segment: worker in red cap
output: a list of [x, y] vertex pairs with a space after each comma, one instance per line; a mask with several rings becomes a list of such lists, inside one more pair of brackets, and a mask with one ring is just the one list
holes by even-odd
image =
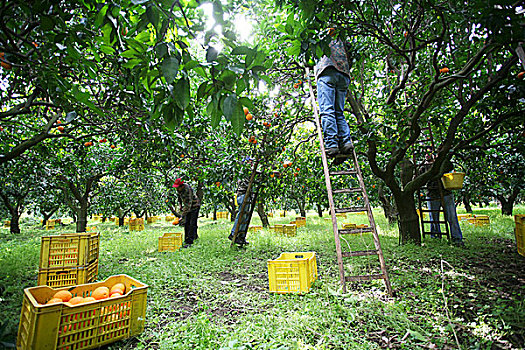
[[183, 248], [189, 247], [198, 237], [197, 228], [198, 230], [197, 221], [201, 204], [199, 199], [193, 190], [191, 186], [184, 182], [181, 178], [177, 178], [173, 185], [177, 191], [180, 208], [180, 214], [181, 218], [178, 225], [184, 225], [185, 236]]

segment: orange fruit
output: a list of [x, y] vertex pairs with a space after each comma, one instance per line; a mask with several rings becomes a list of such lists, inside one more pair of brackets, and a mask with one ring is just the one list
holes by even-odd
[[82, 303], [82, 302], [84, 298], [82, 297], [77, 297], [79, 296], [75, 297], [74, 297], [70, 299], [68, 303], [72, 305], [76, 305]]
[[273, 173], [269, 175], [271, 176], [269, 177], [274, 178], [275, 175]]
[[372, 185], [372, 188], [375, 188], [376, 186], [377, 185]]
[[293, 86], [296, 90], [298, 88], [298, 84], [294, 84]]
[[69, 301], [72, 297], [72, 295], [69, 291], [64, 291], [59, 291], [52, 297], [60, 299], [65, 302]]
[[180, 224], [179, 223], [179, 218], [176, 217], [172, 223], [174, 225]]
[[296, 172], [295, 171], [294, 176], [298, 176], [298, 173]]
[[105, 299], [109, 297], [109, 288], [105, 287], [106, 286], [102, 286], [95, 289], [92, 294], [92, 297], [96, 299], [97, 300]]
[[439, 69], [439, 72], [442, 73], [447, 73], [449, 72], [449, 68], [447, 67], [446, 67]]
[[37, 43], [33, 41], [32, 43], [36, 49], [38, 46], [38, 44]]
[[[110, 294], [111, 294], [117, 289], [119, 289], [123, 295], [124, 291], [125, 293], [126, 288], [124, 284], [122, 283], [116, 283], [116, 284], [112, 286], [110, 290]], [[178, 218], [177, 219], [178, 221]]]
[[58, 130], [61, 132], [65, 132], [64, 131], [65, 128], [62, 126], [58, 126], [57, 129]]
[[518, 73], [517, 78], [519, 79], [523, 79], [525, 76], [525, 71], [521, 71], [523, 72]]
[[116, 292], [112, 294], [111, 293], [110, 298], [112, 298], [119, 297], [123, 295], [122, 293]]
[[328, 35], [332, 37], [335, 35], [335, 28], [328, 28]]
[[181, 154], [180, 157], [183, 158], [186, 156], [183, 154]]
[[405, 31], [404, 33], [404, 37], [407, 37], [408, 33], [408, 32]]
[[249, 113], [246, 115], [246, 120], [250, 121], [251, 120], [253, 119], [253, 115]]
[[256, 144], [257, 142], [258, 141], [254, 139], [253, 142], [253, 144]]
[[267, 123], [266, 127], [269, 127], [267, 128], [271, 127], [271, 123]]
[[107, 139], [105, 138], [102, 139], [101, 140], [100, 138], [99, 143], [103, 143], [107, 141]]
[[243, 107], [243, 110], [246, 117], [249, 113], [249, 109], [247, 107]]
[[86, 303], [95, 301], [97, 300], [93, 297], [86, 297], [84, 298], [83, 298], [81, 303]]
[[0, 52], [0, 65], [7, 70], [10, 70], [12, 67], [12, 65], [6, 61], [4, 57], [6, 55], [2, 52]]
[[62, 123], [59, 119], [58, 121], [57, 119], [56, 124], [61, 124]]
[[222, 184], [219, 182], [214, 183], [217, 185], [215, 186], [219, 186]]
[[91, 142], [86, 142], [85, 141], [84, 146], [88, 147], [91, 146]]
[[300, 171], [300, 168], [296, 168], [297, 171]]
[[63, 302], [63, 300], [58, 298], [53, 298], [49, 300], [46, 304], [47, 305], [57, 303]]
[[302, 81], [300, 80], [298, 80], [298, 84], [302, 84]]
[[109, 147], [113, 149], [117, 147], [115, 145], [111, 145], [111, 146]]

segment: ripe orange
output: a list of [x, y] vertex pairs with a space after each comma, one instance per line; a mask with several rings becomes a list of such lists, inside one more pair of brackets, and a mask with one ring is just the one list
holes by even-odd
[[216, 182], [215, 184], [216, 186], [220, 186], [222, 184], [220, 182]]
[[286, 163], [283, 163], [283, 167], [285, 168], [288, 167], [288, 163], [284, 162]]
[[183, 158], [186, 156], [183, 154], [181, 154], [180, 157]]
[[68, 304], [75, 305], [82, 303], [82, 302], [84, 298], [82, 297], [76, 296], [78, 297], [74, 297], [69, 300]]
[[271, 127], [271, 123], [267, 123], [266, 127], [268, 128]]
[[36, 49], [38, 46], [38, 44], [37, 43], [33, 41], [32, 43]]
[[111, 293], [110, 298], [113, 298], [118, 297], [123, 295], [122, 293], [116, 292], [112, 294]]
[[[118, 289], [120, 290], [122, 294], [125, 292], [126, 288], [124, 284], [122, 283], [116, 283], [116, 284], [112, 286], [110, 290], [110, 294], [113, 294], [114, 291]], [[178, 221], [178, 218], [177, 219]]]
[[92, 142], [86, 142], [85, 141], [84, 146], [88, 147], [92, 145]]
[[57, 303], [63, 302], [63, 300], [58, 298], [53, 298], [49, 300], [46, 304], [47, 305]]
[[60, 299], [65, 302], [69, 301], [72, 297], [72, 295], [69, 291], [64, 291], [59, 291], [52, 297]]
[[172, 223], [174, 225], [180, 224], [179, 223], [179, 218], [176, 217]]
[[5, 60], [4, 56], [5, 56], [4, 52], [0, 52], [0, 65], [7, 70], [10, 70], [12, 67], [12, 65], [6, 61]]
[[517, 78], [519, 79], [523, 79], [525, 76], [525, 71], [521, 71], [523, 72], [518, 73]]
[[106, 286], [102, 286], [95, 289], [92, 294], [92, 297], [96, 299], [97, 300], [105, 299], [109, 297], [109, 288], [105, 287]]
[[255, 138], [253, 141], [253, 144], [256, 144], [257, 142], [257, 140]]
[[335, 35], [335, 28], [328, 28], [328, 35], [332, 37]]
[[247, 107], [243, 107], [243, 110], [246, 117], [249, 113], [249, 109]]
[[59, 119], [58, 121], [57, 119], [56, 124], [61, 124], [62, 123]]
[[376, 186], [377, 185], [372, 185], [372, 188], [375, 188]]
[[296, 168], [297, 171], [300, 171], [300, 168]]
[[298, 80], [298, 83], [299, 85], [303, 83], [302, 82], [301, 80]]
[[404, 33], [404, 37], [407, 37], [408, 33], [408, 32], [405, 31]]
[[267, 122], [263, 122], [263, 126], [267, 126]]
[[273, 173], [269, 175], [271, 176], [269, 177], [274, 178], [275, 175]]
[[117, 147], [115, 145], [111, 145], [110, 148], [114, 149]]
[[295, 171], [294, 176], [298, 176], [298, 173], [296, 172]]
[[99, 143], [101, 143], [107, 142], [107, 139], [105, 138], [101, 139], [100, 138]]
[[449, 68], [447, 67], [446, 67], [439, 69], [439, 72], [442, 73], [447, 73], [449, 72]]
[[95, 301], [97, 300], [93, 297], [86, 297], [84, 298], [83, 298], [81, 303], [84, 304], [82, 303], [86, 303]]
[[250, 121], [251, 120], [253, 119], [253, 115], [249, 113], [247, 114], [246, 115], [246, 120]]
[[61, 132], [65, 132], [64, 131], [65, 128], [62, 126], [58, 126], [57, 129], [58, 130]]
[[298, 84], [297, 83], [292, 86], [296, 89], [298, 88]]

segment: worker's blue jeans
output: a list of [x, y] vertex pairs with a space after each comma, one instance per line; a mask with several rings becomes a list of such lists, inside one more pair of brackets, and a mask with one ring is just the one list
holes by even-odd
[[322, 72], [317, 81], [317, 91], [321, 120], [324, 136], [325, 148], [337, 148], [351, 142], [349, 127], [343, 113], [347, 91], [351, 79], [346, 75], [331, 67], [328, 67]]
[[[444, 196], [444, 211], [445, 211], [450, 229], [451, 239], [453, 243], [459, 243], [463, 241], [462, 233], [457, 216], [456, 208], [453, 195], [449, 193], [449, 195]], [[436, 235], [432, 235], [432, 233], [441, 233], [439, 222], [439, 212], [430, 212], [430, 221], [432, 221], [431, 226], [431, 236], [436, 238]], [[427, 203], [430, 210], [439, 210], [441, 207], [441, 203], [439, 199], [434, 200], [434, 199], [427, 198]]]

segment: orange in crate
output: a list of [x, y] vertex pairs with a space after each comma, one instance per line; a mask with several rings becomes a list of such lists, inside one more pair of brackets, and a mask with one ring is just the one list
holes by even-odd
[[[30, 349], [34, 350], [55, 349], [61, 350], [80, 349], [91, 349], [139, 334], [143, 331], [145, 321], [147, 290], [148, 286], [126, 275], [111, 276], [103, 282], [79, 285], [72, 288], [53, 289], [48, 286], [33, 287], [25, 289], [17, 340], [17, 349], [21, 350]], [[104, 286], [109, 287], [118, 283], [124, 283], [126, 292], [124, 295], [100, 300], [96, 300], [90, 296], [96, 288]], [[59, 290], [69, 290], [75, 298], [82, 298], [83, 302], [76, 304], [58, 302], [45, 305]]]

